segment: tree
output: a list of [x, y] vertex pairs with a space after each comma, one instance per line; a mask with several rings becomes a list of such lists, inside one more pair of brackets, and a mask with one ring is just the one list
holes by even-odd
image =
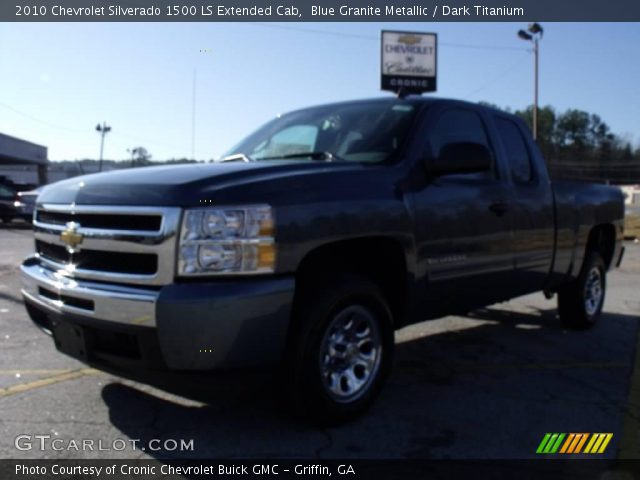
[[128, 151], [131, 153], [131, 167], [138, 166], [144, 166], [149, 164], [152, 156], [144, 147], [136, 147]]
[[[556, 145], [555, 141], [556, 131], [556, 113], [553, 107], [548, 105], [538, 109], [538, 115], [537, 142], [545, 158], [552, 159], [556, 157]], [[533, 106], [529, 106], [524, 110], [516, 110], [515, 114], [522, 118], [526, 122], [530, 129], [532, 129], [533, 121]]]
[[501, 107], [496, 104], [486, 101], [479, 101], [478, 104], [479, 105], [486, 107], [492, 108], [494, 109], [506, 111], [505, 109]]
[[629, 142], [626, 142], [621, 154], [621, 159], [626, 162], [630, 162], [632, 161], [634, 156], [633, 153], [631, 145]]
[[556, 130], [556, 141], [559, 147], [566, 147], [578, 152], [584, 152], [588, 147], [592, 146], [590, 133], [591, 121], [590, 115], [587, 112], [575, 109], [570, 109], [559, 115]]
[[185, 157], [177, 159], [175, 158], [169, 159], [162, 163], [169, 164], [184, 164], [201, 163], [197, 160], [193, 159], [189, 159]]

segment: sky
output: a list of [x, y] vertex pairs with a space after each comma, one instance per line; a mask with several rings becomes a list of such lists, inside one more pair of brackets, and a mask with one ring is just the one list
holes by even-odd
[[[94, 126], [104, 121], [113, 128], [105, 137], [104, 158], [118, 160], [131, 158], [127, 150], [142, 146], [157, 160], [186, 157], [207, 160], [218, 157], [249, 133], [278, 114], [297, 108], [329, 102], [392, 95], [379, 89], [379, 32], [383, 29], [434, 32], [438, 34], [438, 90], [433, 96], [490, 102], [503, 107], [523, 108], [533, 102], [533, 57], [530, 43], [519, 39], [516, 33], [525, 23], [300, 23], [278, 24], [229, 23], [0, 23], [0, 132], [47, 146], [50, 160], [71, 160], [99, 157], [100, 137]], [[540, 103], [561, 110], [576, 108], [599, 114], [615, 133], [640, 146], [640, 23], [547, 23], [540, 46]], [[195, 78], [195, 130], [193, 123]]]

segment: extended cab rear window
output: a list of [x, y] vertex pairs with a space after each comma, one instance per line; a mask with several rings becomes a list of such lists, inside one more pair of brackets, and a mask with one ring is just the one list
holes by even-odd
[[531, 164], [531, 159], [522, 132], [516, 123], [511, 120], [501, 117], [496, 117], [495, 119], [498, 132], [506, 154], [509, 167], [513, 180], [517, 182], [524, 183], [530, 182], [533, 178], [533, 172]]

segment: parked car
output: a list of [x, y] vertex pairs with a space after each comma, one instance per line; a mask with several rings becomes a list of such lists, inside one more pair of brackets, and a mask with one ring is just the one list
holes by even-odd
[[18, 193], [15, 189], [8, 185], [0, 184], [0, 219], [6, 224], [17, 218], [27, 220], [32, 216], [26, 212], [24, 204], [19, 200]]
[[16, 200], [13, 205], [18, 209], [22, 218], [27, 221], [31, 222], [36, 203], [37, 198], [41, 191], [43, 187], [39, 187], [31, 190], [17, 192], [16, 196]]
[[377, 395], [391, 369], [395, 330], [415, 322], [473, 309], [536, 291], [558, 296], [559, 318], [567, 328], [588, 329], [600, 319], [607, 284], [606, 272], [622, 262], [624, 205], [620, 189], [611, 186], [550, 181], [544, 160], [524, 122], [516, 116], [484, 106], [453, 100], [410, 97], [367, 100], [318, 106], [281, 115], [241, 141], [220, 163], [136, 169], [76, 177], [45, 188], [38, 199], [34, 223], [36, 254], [23, 261], [23, 298], [32, 320], [54, 338], [57, 349], [96, 367], [145, 380], [161, 372], [277, 370], [282, 380], [284, 396], [297, 412], [333, 422], [361, 413]]
[[36, 192], [34, 190], [24, 191], [33, 187], [32, 185], [17, 184], [3, 176], [0, 179], [0, 218], [5, 225], [15, 219], [21, 219], [30, 222], [32, 217], [35, 204], [35, 197], [31, 199], [31, 195]]

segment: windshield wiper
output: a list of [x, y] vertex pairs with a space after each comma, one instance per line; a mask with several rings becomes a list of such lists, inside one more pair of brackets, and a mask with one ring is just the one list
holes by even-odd
[[344, 159], [328, 151], [318, 151], [314, 152], [301, 152], [269, 157], [263, 157], [258, 160], [284, 159], [305, 158], [310, 158], [313, 160], [336, 161], [344, 161]]
[[244, 153], [237, 153], [239, 154], [235, 154], [227, 156], [221, 159], [220, 158], [220, 162], [234, 162], [238, 161], [245, 162], [251, 162], [256, 161]]

